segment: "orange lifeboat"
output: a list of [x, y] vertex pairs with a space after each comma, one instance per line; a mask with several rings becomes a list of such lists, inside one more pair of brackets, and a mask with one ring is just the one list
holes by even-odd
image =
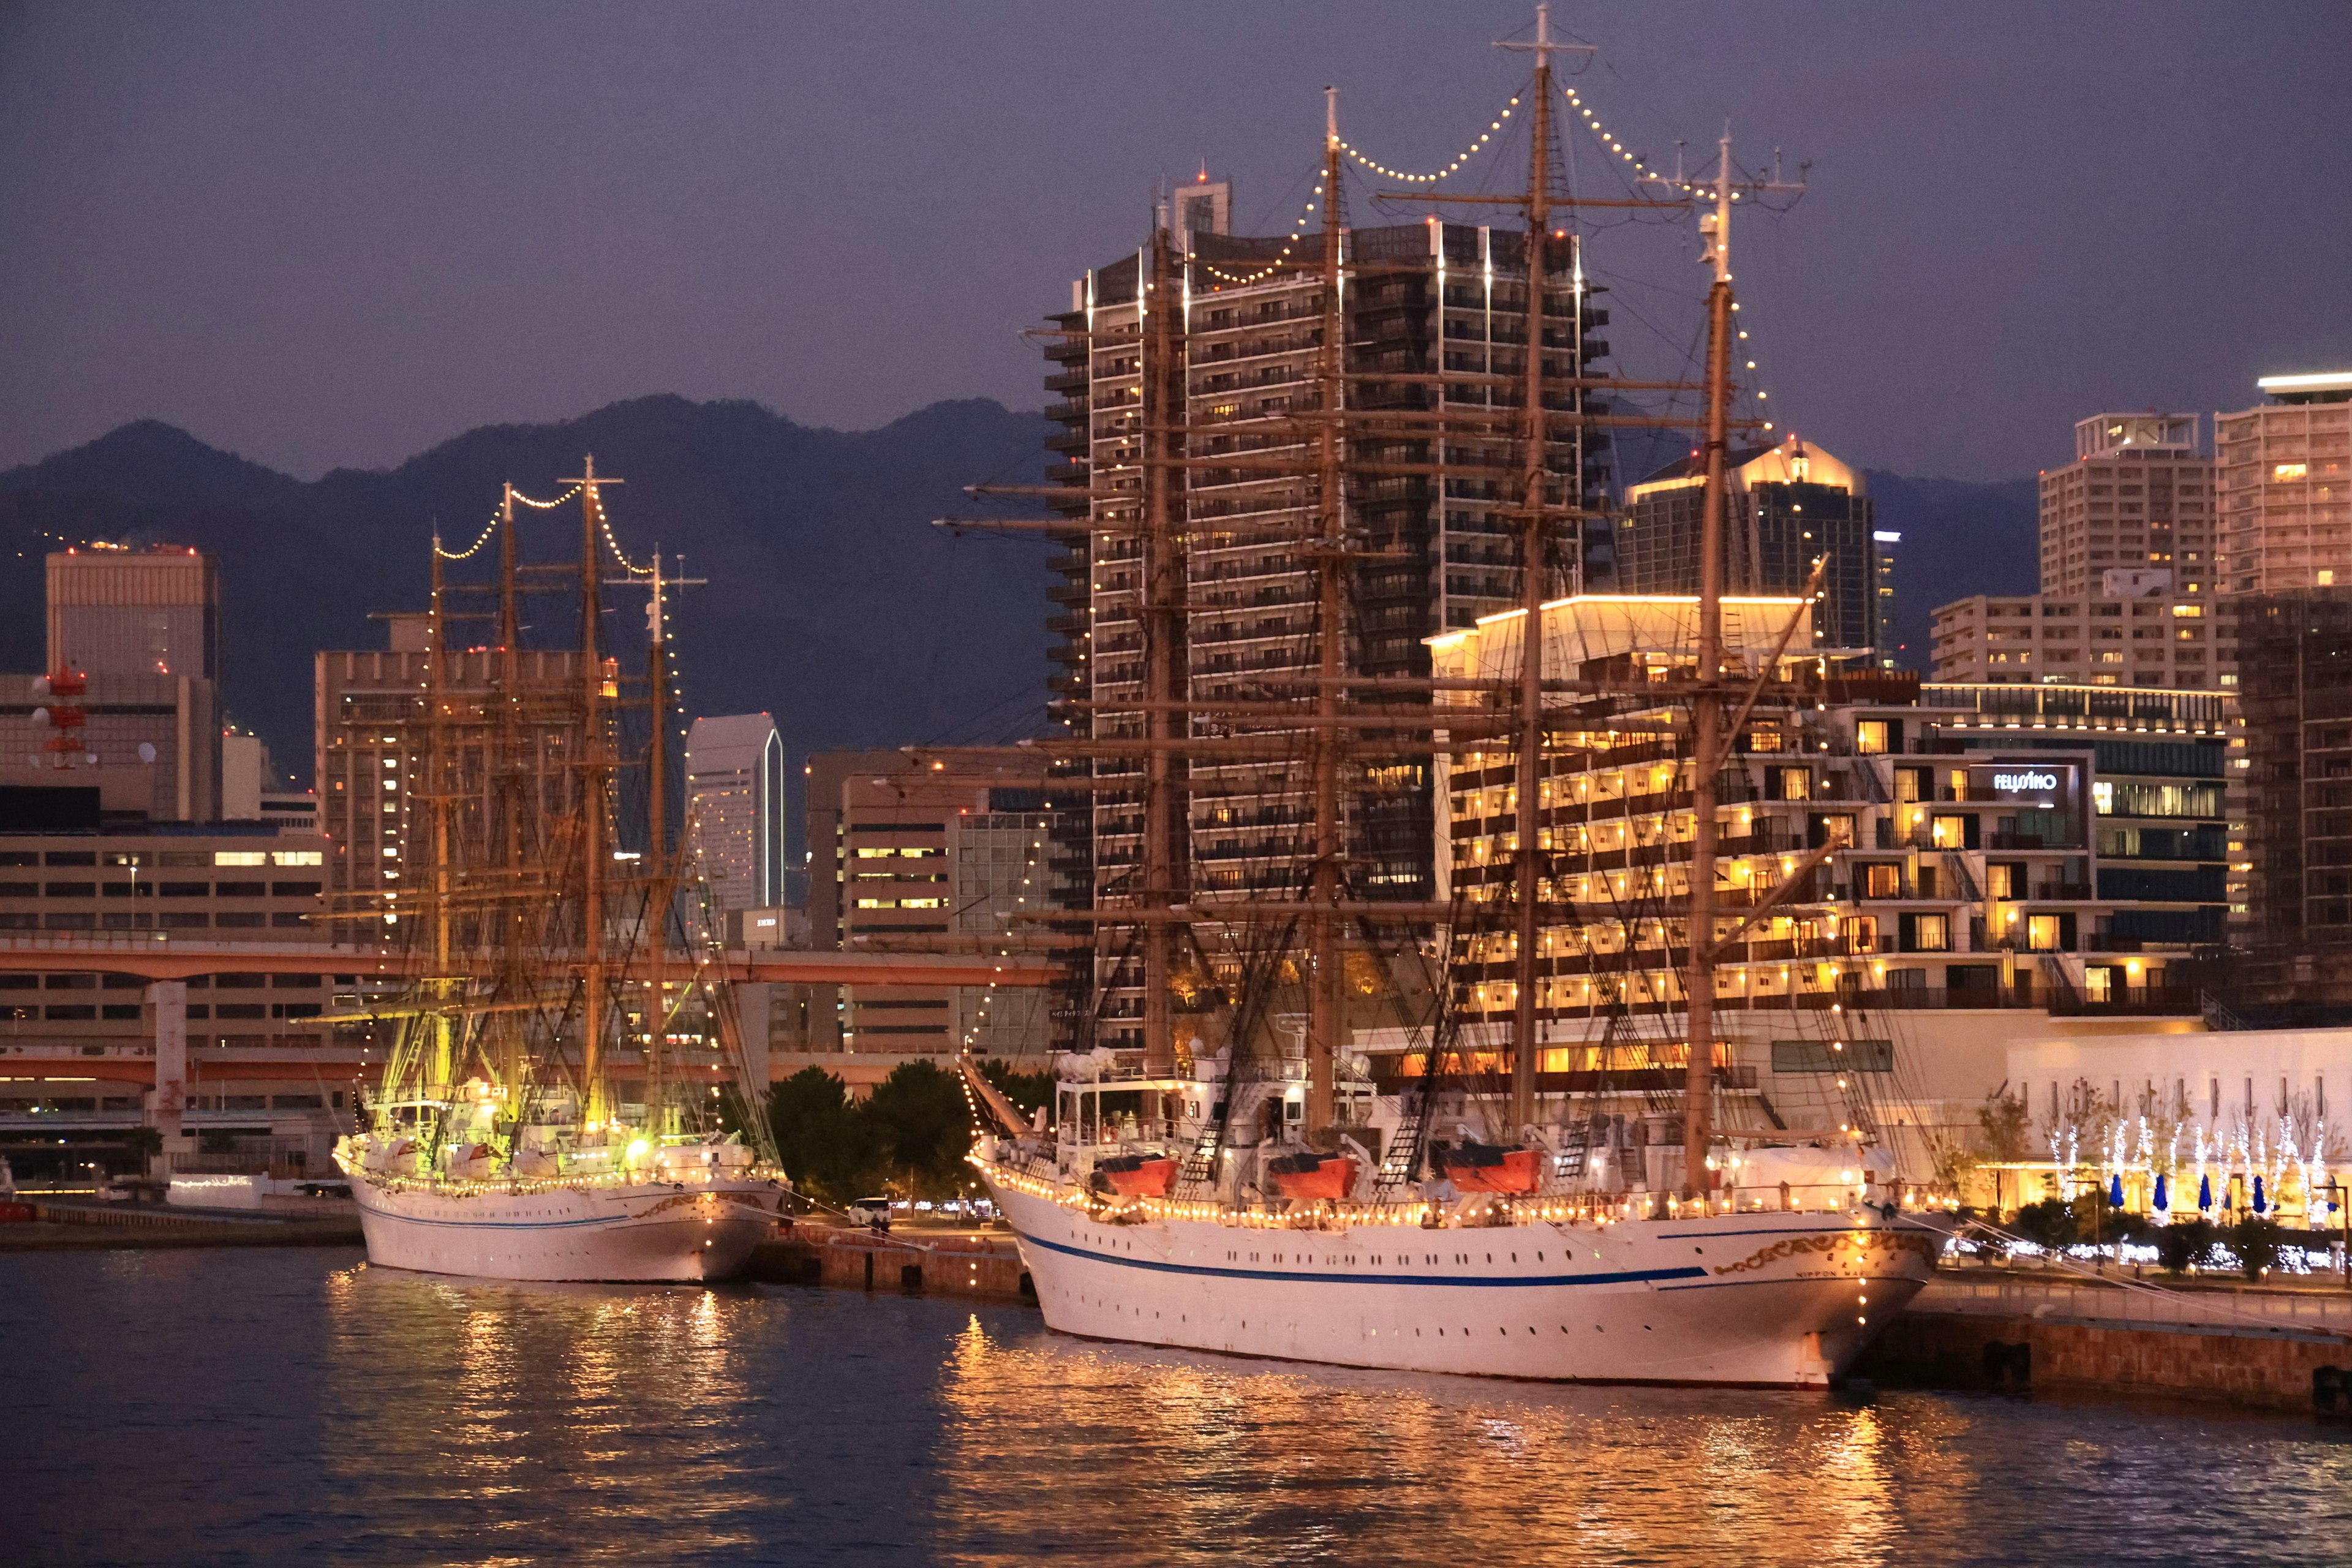
[[1350, 1156], [1307, 1152], [1277, 1157], [1268, 1162], [1266, 1171], [1276, 1191], [1286, 1198], [1340, 1201], [1350, 1194], [1356, 1184], [1358, 1163]]
[[1460, 1192], [1525, 1195], [1536, 1191], [1539, 1175], [1539, 1155], [1537, 1150], [1466, 1142], [1457, 1148], [1443, 1152], [1439, 1161], [1442, 1173]]
[[1165, 1197], [1172, 1191], [1177, 1173], [1177, 1162], [1170, 1156], [1135, 1155], [1114, 1156], [1098, 1163], [1095, 1169], [1108, 1191], [1119, 1196]]

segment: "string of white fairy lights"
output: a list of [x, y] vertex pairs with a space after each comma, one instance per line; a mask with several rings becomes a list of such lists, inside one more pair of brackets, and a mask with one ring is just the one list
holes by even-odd
[[1514, 95], [1485, 132], [1481, 133], [1462, 152], [1437, 172], [1430, 174], [1414, 174], [1392, 168], [1370, 158], [1342, 139], [1338, 145], [1361, 166], [1384, 177], [1412, 184], [1432, 184], [1444, 181], [1457, 173], [1500, 132], [1520, 100]]
[[[619, 545], [603, 505], [600, 493], [591, 497], [596, 522], [608, 547], [630, 575], [651, 575], [652, 567], [633, 563]], [[444, 560], [457, 561], [467, 559], [480, 552], [495, 534], [503, 515], [503, 508], [495, 511], [474, 543], [462, 552], [452, 552], [436, 547], [436, 552]], [[508, 491], [513, 501], [538, 510], [551, 510], [565, 504], [582, 493], [583, 486], [575, 485], [562, 495], [545, 500], [517, 491]]]
[[1238, 286], [1246, 286], [1262, 280], [1276, 272], [1287, 262], [1309, 219], [1318, 211], [1325, 188], [1318, 179], [1302, 213], [1274, 259], [1256, 271], [1244, 275], [1229, 273], [1211, 263], [1201, 263], [1206, 271], [1224, 283]]
[[[435, 547], [443, 559], [455, 561], [467, 559], [478, 552], [494, 535], [503, 515], [502, 508], [494, 510], [480, 535], [473, 544], [462, 552], [451, 552]], [[549, 510], [566, 503], [579, 493], [580, 486], [575, 486], [562, 496], [547, 500], [537, 500], [519, 491], [508, 491], [513, 500], [539, 510]]]

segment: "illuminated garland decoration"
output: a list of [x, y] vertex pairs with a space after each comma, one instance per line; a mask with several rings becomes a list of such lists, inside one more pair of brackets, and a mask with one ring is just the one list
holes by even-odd
[[513, 501], [539, 510], [551, 510], [565, 503], [580, 493], [581, 487], [576, 485], [559, 497], [547, 500], [540, 500], [518, 491], [510, 491]]
[[[1283, 1213], [1207, 1203], [1132, 1196], [1112, 1201], [1076, 1186], [1045, 1181], [987, 1161], [976, 1150], [966, 1158], [993, 1184], [1075, 1210], [1086, 1210], [1103, 1222], [1125, 1219], [1210, 1221], [1241, 1228], [1282, 1229], [1325, 1229], [1332, 1226], [1422, 1226], [1431, 1223], [1433, 1208], [1426, 1202], [1384, 1205], [1348, 1205]], [[1642, 1218], [1631, 1198], [1603, 1205], [1551, 1200], [1521, 1203], [1496, 1196], [1492, 1206], [1507, 1216], [1505, 1224], [1551, 1223], [1603, 1226]], [[1685, 1201], [1670, 1194], [1666, 1200], [1667, 1218], [1737, 1213], [1737, 1199], [1730, 1195]], [[1832, 1205], [1813, 1212], [1840, 1213], [1844, 1205]]]
[[1210, 263], [1202, 262], [1203, 268], [1224, 283], [1239, 286], [1253, 284], [1272, 275], [1282, 268], [1304, 232], [1308, 217], [1316, 212], [1324, 188], [1318, 179], [1311, 197], [1275, 259], [1255, 272], [1245, 275], [1230, 274]]
[[494, 512], [489, 521], [473, 545], [462, 552], [453, 552], [442, 549], [436, 538], [434, 546], [435, 553], [446, 560], [459, 561], [467, 559], [478, 552], [488, 542], [496, 531], [500, 521], [499, 513]]
[[[1702, 194], [1701, 188], [1692, 183], [1664, 176], [1650, 169], [1634, 154], [1627, 151], [1611, 134], [1572, 88], [1564, 85], [1561, 89], [1568, 104], [1580, 115], [1585, 125], [1606, 148], [1633, 168], [1640, 180], [1670, 185], [1690, 195]], [[1735, 192], [1733, 200], [1739, 199]]]
[[[436, 552], [445, 560], [457, 561], [469, 558], [479, 552], [493, 535], [502, 518], [502, 510], [493, 511], [490, 521], [474, 544], [463, 552], [451, 552], [436, 546]], [[575, 486], [562, 496], [550, 500], [540, 500], [517, 491], [508, 491], [513, 500], [535, 509], [547, 510], [562, 505], [579, 493], [580, 487]]]
[[1462, 169], [1473, 156], [1487, 145], [1492, 136], [1499, 132], [1520, 100], [1515, 95], [1485, 132], [1441, 170], [1433, 174], [1412, 174], [1392, 168], [1370, 159], [1344, 141], [1339, 142], [1339, 147], [1353, 160], [1363, 167], [1385, 177], [1412, 184], [1433, 184], [1446, 179]]
[[606, 543], [621, 564], [629, 574], [636, 576], [651, 576], [652, 567], [634, 564], [620, 548], [601, 502], [601, 496], [591, 494], [591, 503], [593, 507], [597, 521]]

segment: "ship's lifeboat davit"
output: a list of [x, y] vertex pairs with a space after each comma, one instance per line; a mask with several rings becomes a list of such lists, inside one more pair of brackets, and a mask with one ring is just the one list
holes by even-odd
[[1536, 1191], [1539, 1175], [1538, 1151], [1521, 1147], [1507, 1147], [1468, 1142], [1440, 1153], [1440, 1171], [1460, 1192], [1525, 1195]]
[[1356, 1184], [1358, 1163], [1350, 1156], [1304, 1152], [1270, 1159], [1265, 1169], [1275, 1190], [1286, 1198], [1341, 1200], [1349, 1196]]
[[1177, 1173], [1176, 1160], [1165, 1155], [1131, 1154], [1108, 1157], [1095, 1166], [1103, 1186], [1118, 1196], [1166, 1197], [1172, 1191]]

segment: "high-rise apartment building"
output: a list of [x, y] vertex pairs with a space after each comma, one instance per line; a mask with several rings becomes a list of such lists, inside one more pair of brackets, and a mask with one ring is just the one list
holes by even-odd
[[2100, 590], [2111, 572], [2142, 574], [2143, 586], [2195, 601], [2218, 590], [2211, 461], [2200, 451], [2198, 416], [2192, 414], [2101, 414], [2076, 423], [2074, 462], [2040, 475], [2041, 589], [2045, 594], [2076, 597]]
[[2242, 699], [2246, 720], [2248, 937], [2266, 991], [2279, 998], [2314, 1000], [2320, 986], [2331, 1001], [2352, 1001], [2352, 584], [2255, 596], [2241, 602]]
[[2272, 398], [2268, 405], [2233, 414], [2215, 414], [2216, 463], [2221, 508], [2220, 574], [2229, 593], [2282, 593], [2306, 588], [2352, 585], [2352, 372], [2262, 377], [2257, 386]]
[[771, 715], [760, 714], [695, 719], [688, 731], [685, 760], [688, 838], [719, 910], [730, 912], [782, 904], [784, 895], [786, 805], [784, 760], [781, 739]]
[[[1087, 702], [1069, 721], [1077, 736], [1140, 732], [1118, 703], [1144, 698], [1139, 548], [1146, 386], [1176, 387], [1183, 464], [1171, 479], [1171, 521], [1185, 540], [1180, 691], [1201, 703], [1247, 700], [1278, 685], [1286, 696], [1318, 672], [1316, 567], [1299, 542], [1316, 531], [1321, 388], [1318, 378], [1325, 303], [1319, 242], [1222, 233], [1228, 199], [1191, 208], [1164, 294], [1154, 292], [1150, 247], [1087, 272], [1047, 339], [1056, 463], [1047, 473], [1068, 489], [1051, 505], [1095, 526], [1054, 560], [1055, 693]], [[1356, 558], [1347, 572], [1349, 673], [1414, 675], [1428, 669], [1423, 637], [1515, 605], [1522, 595], [1512, 505], [1521, 494], [1520, 457], [1507, 431], [1526, 365], [1527, 269], [1520, 233], [1435, 221], [1343, 232], [1341, 300], [1348, 411], [1395, 414], [1383, 434], [1349, 434], [1343, 512]], [[1184, 879], [1196, 900], [1237, 899], [1300, 886], [1307, 874], [1310, 766], [1303, 744], [1297, 760], [1187, 763]], [[1343, 791], [1349, 882], [1362, 897], [1423, 900], [1432, 890], [1433, 803], [1427, 764], [1417, 760], [1350, 776]], [[1082, 904], [1126, 898], [1139, 862], [1143, 812], [1139, 762], [1094, 759], [1088, 804], [1060, 818], [1048, 869], [1057, 899]], [[1596, 395], [1572, 384], [1609, 350], [1594, 333], [1607, 323], [1570, 243], [1556, 243], [1541, 280], [1547, 406], [1600, 411]], [[1545, 455], [1556, 501], [1597, 506], [1609, 480], [1607, 436], [1563, 418]], [[1608, 581], [1611, 541], [1604, 526], [1558, 523], [1546, 570], [1559, 588]], [[1132, 1043], [1141, 1001], [1132, 962], [1112, 961], [1102, 1040]], [[1503, 409], [1491, 436], [1432, 439], [1431, 415]], [[1168, 338], [1146, 330], [1160, 298], [1180, 317]], [[1171, 341], [1176, 365], [1146, 363]], [[1172, 193], [1180, 216], [1195, 186]]]
[[[1825, 561], [1812, 634], [1815, 647], [1891, 652], [1894, 609], [1892, 552], [1900, 536], [1877, 531], [1862, 475], [1821, 449], [1793, 436], [1776, 446], [1733, 452], [1727, 460], [1724, 562], [1724, 591], [1742, 595], [1789, 595], [1803, 592], [1817, 561]], [[1628, 595], [1696, 594], [1706, 465], [1696, 452], [1630, 486], [1616, 532], [1616, 586]]]
[[50, 553], [47, 560], [47, 643], [48, 668], [96, 674], [187, 677], [215, 682], [220, 676], [218, 573], [215, 557], [185, 546], [159, 546], [142, 550], [100, 545]]
[[2234, 681], [2235, 640], [2233, 606], [2228, 599], [2206, 595], [2191, 600], [2160, 592], [2135, 595], [2095, 593], [2078, 595], [1978, 595], [1938, 607], [1933, 615], [1931, 676], [1938, 682], [2076, 685], [2210, 690], [2227, 689]]

